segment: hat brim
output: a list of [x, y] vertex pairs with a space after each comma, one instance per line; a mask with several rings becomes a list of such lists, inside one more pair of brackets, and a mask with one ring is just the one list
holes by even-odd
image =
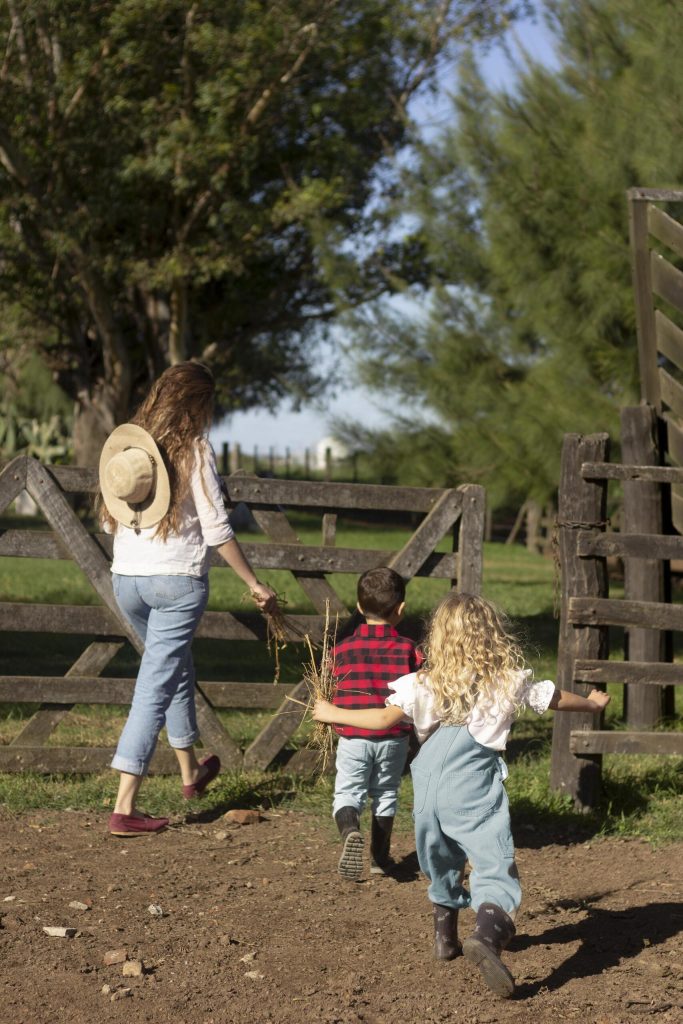
[[[160, 451], [154, 440], [148, 432], [135, 424], [126, 423], [114, 429], [103, 446], [99, 464], [99, 474], [100, 488], [105, 506], [114, 519], [128, 528], [143, 528], [155, 525], [166, 515], [170, 505], [170, 483], [168, 473]], [[154, 482], [150, 493], [143, 503], [132, 505], [112, 494], [104, 479], [104, 468], [112, 457], [132, 447], [139, 448], [145, 451], [152, 457], [154, 464]]]

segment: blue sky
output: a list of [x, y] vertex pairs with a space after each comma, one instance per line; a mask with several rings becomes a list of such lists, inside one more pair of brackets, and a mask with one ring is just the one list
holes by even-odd
[[[307, 448], [314, 449], [317, 443], [331, 433], [331, 421], [336, 418], [355, 419], [372, 428], [386, 424], [390, 410], [386, 400], [359, 387], [345, 386], [342, 393], [328, 395], [321, 404], [308, 406], [295, 413], [285, 405], [274, 414], [258, 409], [236, 414], [216, 425], [211, 434], [212, 443], [218, 448], [224, 441], [240, 445], [245, 452], [252, 452], [256, 445], [263, 455], [272, 447], [282, 455], [287, 446], [293, 454], [302, 453]], [[514, 72], [512, 60], [519, 56], [521, 47], [536, 59], [552, 66], [554, 59], [551, 35], [540, 20], [525, 19], [517, 23], [501, 42], [480, 57], [480, 66], [486, 79], [493, 88], [506, 88], [512, 80]], [[419, 102], [413, 107], [413, 114], [427, 134], [438, 129], [449, 115], [449, 102], [445, 91], [442, 96]], [[352, 385], [354, 368], [350, 366], [345, 370], [346, 380]], [[331, 366], [336, 357], [333, 350], [327, 357]]]

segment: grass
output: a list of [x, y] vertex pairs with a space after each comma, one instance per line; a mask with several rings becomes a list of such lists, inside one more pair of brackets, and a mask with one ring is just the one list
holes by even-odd
[[[603, 758], [603, 797], [595, 814], [577, 814], [569, 799], [549, 791], [552, 714], [539, 719], [527, 713], [515, 725], [506, 756], [511, 770], [507, 788], [519, 838], [530, 844], [550, 838], [600, 836], [643, 837], [654, 843], [670, 842], [683, 836], [683, 758], [610, 755]], [[510, 614], [537, 677], [555, 678], [558, 622], [553, 616], [554, 568], [552, 561], [530, 553], [520, 546], [485, 545], [484, 594]], [[223, 773], [202, 805], [208, 816], [234, 806], [268, 806], [284, 803], [329, 818], [332, 781], [328, 776], [313, 784], [276, 769], [268, 772]], [[26, 810], [75, 808], [104, 812], [113, 800], [117, 778], [109, 772], [93, 776], [0, 775], [0, 801], [11, 814]], [[95, 605], [99, 600], [82, 573], [70, 562], [0, 558], [0, 600]], [[2, 671], [7, 674], [63, 674], [87, 644], [83, 637], [6, 633], [2, 642]], [[263, 643], [197, 640], [193, 649], [200, 679], [272, 680], [274, 664]], [[77, 706], [52, 735], [51, 744], [114, 746], [124, 720], [125, 707]], [[337, 545], [398, 550], [406, 540], [407, 529], [338, 519]], [[410, 583], [405, 631], [418, 637], [432, 607], [448, 589], [448, 581], [417, 579]], [[145, 785], [145, 807], [150, 813], [187, 811], [176, 778], [151, 778]], [[242, 584], [230, 571], [211, 570], [211, 610], [244, 610]], [[218, 714], [239, 744], [245, 747], [268, 721], [269, 712], [225, 711]], [[314, 610], [288, 572], [262, 572], [261, 577], [287, 598], [287, 613], [305, 613]], [[35, 708], [29, 704], [0, 704], [0, 743], [10, 743]], [[281, 682], [298, 681], [306, 657], [301, 645], [290, 644], [281, 657]], [[130, 647], [125, 647], [107, 669], [107, 674], [134, 677], [138, 660]], [[296, 530], [304, 543], [319, 543], [321, 521], [313, 515], [296, 517]], [[337, 594], [351, 607], [355, 600], [355, 576], [330, 576]], [[410, 830], [411, 784], [409, 776], [404, 779], [397, 828]], [[622, 688], [614, 686], [607, 717], [608, 728], [620, 728]], [[616, 629], [610, 639], [614, 657], [621, 657], [621, 634]], [[310, 724], [297, 732], [290, 746], [306, 744]], [[681, 697], [678, 693], [678, 716], [664, 727], [680, 729]], [[256, 543], [260, 538], [251, 534], [243, 539]], [[439, 547], [449, 550], [448, 538]]]

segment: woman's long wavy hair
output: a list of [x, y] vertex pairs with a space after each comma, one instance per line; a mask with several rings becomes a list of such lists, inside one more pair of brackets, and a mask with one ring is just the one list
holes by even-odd
[[[170, 367], [156, 380], [131, 421], [148, 431], [158, 445], [169, 475], [170, 487], [170, 503], [168, 511], [157, 527], [155, 536], [164, 541], [170, 534], [178, 532], [180, 525], [180, 507], [189, 490], [191, 476], [197, 454], [203, 462], [205, 445], [199, 444], [208, 432], [213, 418], [215, 383], [211, 371], [201, 362], [187, 361]], [[117, 524], [100, 499], [99, 506], [100, 521], [114, 530]]]
[[434, 695], [436, 714], [444, 724], [463, 725], [475, 707], [485, 714], [496, 706], [512, 712], [519, 707], [519, 675], [524, 663], [520, 647], [509, 631], [507, 619], [482, 597], [451, 591], [439, 604], [432, 615], [424, 648], [426, 661], [418, 676]]

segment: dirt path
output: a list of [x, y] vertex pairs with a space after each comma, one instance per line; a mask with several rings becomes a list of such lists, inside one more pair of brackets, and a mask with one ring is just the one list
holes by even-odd
[[[465, 960], [439, 964], [431, 959], [431, 917], [424, 880], [406, 869], [406, 880], [375, 879], [345, 884], [334, 874], [338, 852], [329, 824], [299, 813], [270, 811], [261, 823], [235, 828], [224, 821], [179, 823], [161, 836], [115, 841], [103, 833], [104, 819], [81, 813], [34, 813], [15, 818], [0, 814], [0, 856], [4, 869], [0, 897], [0, 998], [2, 1024], [89, 1024], [113, 1021], [160, 1024], [300, 1024], [428, 1024], [447, 1021], [483, 1024], [495, 1022], [617, 1024], [647, 1019], [663, 1024], [683, 1021], [683, 844], [652, 850], [646, 843], [613, 840], [571, 845], [522, 845], [517, 854], [526, 896], [508, 961], [519, 985], [515, 999], [503, 1002], [490, 995]], [[123, 977], [121, 963], [105, 967], [104, 954], [117, 948], [143, 963], [143, 976]], [[413, 865], [411, 835], [402, 834], [395, 844], [396, 855]], [[43, 926], [64, 926], [78, 929], [72, 938], [49, 937]], [[472, 928], [473, 914], [465, 913], [462, 932]], [[69, 907], [71, 900], [93, 905], [86, 910]], [[151, 903], [161, 907], [162, 917], [149, 912]]]

